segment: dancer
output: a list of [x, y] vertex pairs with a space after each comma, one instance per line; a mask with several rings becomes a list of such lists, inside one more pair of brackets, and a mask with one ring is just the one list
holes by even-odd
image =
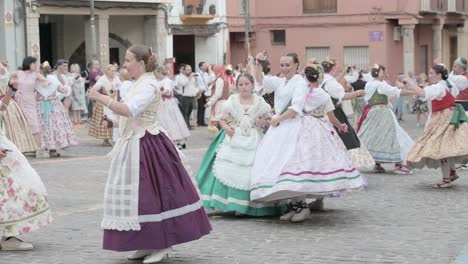
[[81, 77], [80, 65], [76, 64], [72, 64], [70, 68], [73, 75], [74, 80], [72, 86], [72, 107], [74, 120], [73, 123], [76, 124], [84, 124], [81, 118], [83, 113], [87, 113], [87, 110], [85, 94], [85, 79]]
[[211, 109], [210, 126], [217, 126], [222, 112], [223, 105], [226, 100], [230, 94], [229, 81], [227, 76], [226, 71], [222, 65], [216, 65], [212, 68], [216, 77], [213, 83], [211, 90], [211, 96], [208, 101], [205, 105], [205, 107], [210, 107]]
[[47, 79], [37, 72], [37, 59], [29, 56], [23, 59], [22, 69], [11, 74], [10, 78], [18, 81], [17, 82], [18, 90], [16, 94], [16, 98], [17, 102], [25, 116], [32, 134], [35, 140], [36, 144], [39, 148], [36, 152], [36, 157], [42, 156], [42, 151], [40, 150], [41, 142], [41, 127], [37, 110], [37, 105], [35, 91], [37, 81], [39, 80], [42, 84], [47, 85], [48, 83]]
[[362, 142], [374, 158], [376, 162], [374, 169], [375, 172], [382, 173], [386, 170], [382, 167], [381, 163], [395, 163], [395, 174], [400, 174], [404, 175], [411, 174], [412, 170], [402, 165], [404, 159], [410, 148], [413, 144], [413, 140], [409, 136], [398, 123], [394, 114], [389, 105], [389, 98], [413, 95], [412, 91], [399, 89], [390, 85], [385, 80], [385, 67], [381, 65], [374, 65], [371, 71], [374, 80], [367, 83], [365, 88], [366, 92], [365, 98], [368, 103], [358, 124], [358, 135]]
[[[309, 65], [305, 70], [305, 75], [310, 83], [306, 84], [302, 76], [295, 74], [299, 61], [294, 53], [281, 58], [280, 65], [285, 78], [271, 77], [262, 78], [261, 74], [256, 74], [260, 84], [266, 89], [276, 85], [275, 106], [286, 105], [292, 106], [287, 110], [276, 109], [276, 115], [270, 122], [271, 126], [258, 148], [252, 175], [251, 199], [255, 201], [273, 201], [290, 200], [290, 211], [280, 219], [296, 222], [304, 221], [310, 217], [310, 211], [305, 201], [306, 198], [322, 198], [326, 196], [332, 196], [347, 190], [359, 189], [365, 186], [365, 181], [354, 167], [343, 143], [331, 126], [323, 118], [326, 112], [333, 125], [337, 127], [340, 133], [346, 133], [349, 125], [339, 122], [333, 113], [333, 104], [329, 95], [319, 87], [318, 81], [319, 77], [318, 65]], [[257, 59], [263, 60], [262, 54], [258, 54]], [[301, 110], [296, 112], [296, 108], [302, 104]], [[287, 91], [294, 93], [288, 96]]]
[[334, 114], [339, 121], [348, 125], [348, 133], [339, 133], [340, 137], [343, 141], [348, 150], [356, 149], [360, 147], [360, 141], [351, 125], [348, 120], [348, 119], [341, 106], [342, 101], [347, 100], [353, 99], [357, 97], [361, 97], [365, 95], [365, 91], [359, 90], [352, 92], [346, 93], [344, 88], [337, 80], [332, 74], [337, 74], [336, 62], [330, 59], [322, 62], [321, 64], [325, 72], [321, 87], [323, 89], [330, 94], [335, 107]]
[[168, 135], [171, 140], [176, 143], [179, 149], [186, 149], [186, 144], [187, 138], [190, 137], [190, 132], [187, 126], [180, 110], [177, 104], [176, 100], [173, 96], [174, 90], [173, 82], [168, 76], [169, 72], [164, 68], [160, 66], [155, 70], [155, 75], [159, 82], [159, 86], [161, 91], [162, 97], [162, 102], [159, 110], [157, 114], [157, 119], [160, 124], [165, 128]]
[[263, 135], [262, 123], [268, 118], [271, 108], [262, 97], [251, 93], [255, 82], [251, 75], [243, 73], [239, 77], [237, 81], [238, 94], [231, 95], [225, 103], [219, 122], [222, 129], [211, 145], [204, 157], [196, 178], [205, 208], [225, 212], [254, 216], [261, 216], [278, 215], [284, 212], [284, 207], [278, 206], [273, 203], [265, 204], [250, 202], [250, 188], [251, 172], [257, 147]]
[[[104, 105], [100, 104], [96, 104], [91, 122], [91, 126], [89, 131], [89, 135], [99, 139], [103, 139], [103, 146], [111, 146], [110, 140], [113, 140], [113, 128], [101, 128], [101, 122], [104, 117], [104, 111], [105, 113]], [[92, 89], [96, 90], [105, 95], [108, 95], [115, 99], [118, 88], [120, 84], [120, 80], [115, 76], [115, 66], [110, 64], [105, 67], [104, 74], [94, 85]]]
[[[356, 99], [355, 97], [355, 102], [353, 110], [354, 110], [354, 124], [353, 128], [355, 129], [357, 128], [357, 124], [361, 117], [365, 107], [366, 103], [364, 97], [357, 97]], [[358, 71], [358, 79], [354, 82], [350, 83], [354, 91], [365, 90], [366, 81], [364, 81], [362, 71]]]
[[68, 61], [67, 61], [63, 59], [59, 59], [56, 63], [55, 68], [57, 69], [51, 74], [55, 75], [60, 82], [66, 89], [61, 91], [63, 92], [59, 92], [57, 95], [59, 99], [63, 104], [67, 113], [69, 114], [72, 103], [71, 95], [73, 91], [72, 88], [73, 83], [75, 80], [68, 71]]
[[143, 263], [154, 263], [160, 261], [172, 252], [171, 246], [178, 244], [196, 240], [209, 233], [211, 226], [190, 177], [183, 166], [177, 150], [167, 136], [161, 130], [155, 118], [161, 98], [158, 83], [153, 73], [156, 67], [156, 58], [146, 46], [132, 46], [126, 51], [125, 66], [132, 78], [137, 80], [126, 97], [124, 103], [114, 101], [109, 96], [101, 94], [94, 89], [89, 92], [89, 97], [108, 107], [120, 116], [120, 128], [123, 133], [113, 149], [111, 165], [105, 190], [103, 227], [104, 229], [104, 250], [127, 251], [138, 250], [128, 259], [144, 259]]
[[457, 103], [462, 105], [466, 112], [468, 112], [468, 70], [467, 72], [468, 66], [468, 60], [464, 57], [458, 57], [453, 64], [452, 71], [449, 76], [449, 80], [459, 89], [460, 93], [456, 98]]
[[[415, 94], [414, 106], [413, 104], [412, 113], [417, 115], [416, 116], [417, 122], [417, 127], [420, 127], [421, 119], [421, 115], [424, 115], [427, 121], [428, 115], [428, 111], [429, 111], [428, 107], [427, 102], [424, 97], [419, 96]], [[418, 77], [418, 85], [419, 87], [424, 89], [425, 86], [427, 86], [427, 75], [423, 73], [421, 73]]]
[[181, 65], [179, 70], [180, 74], [176, 78], [176, 82], [175, 87], [176, 91], [179, 95], [179, 106], [188, 128], [191, 130], [194, 129], [190, 123], [190, 118], [195, 104], [195, 100], [201, 93], [197, 86], [196, 74], [192, 72], [192, 69], [190, 65]]
[[57, 151], [65, 148], [77, 145], [78, 141], [68, 114], [64, 106], [59, 99], [56, 92], [63, 93], [68, 93], [71, 87], [63, 85], [59, 80], [56, 75], [49, 75], [51, 69], [47, 63], [42, 65], [43, 73], [49, 82], [50, 83], [46, 86], [38, 84], [36, 88], [37, 92], [37, 112], [39, 113], [41, 129], [41, 149], [44, 151], [49, 151], [49, 157], [59, 157], [61, 154]]
[[[21, 241], [16, 236], [24, 235], [37, 230], [51, 223], [52, 219], [49, 207], [47, 192], [40, 178], [34, 169], [30, 165], [28, 161], [18, 148], [4, 136], [4, 131], [0, 131], [0, 187], [0, 227], [0, 250], [5, 251], [18, 251], [31, 250], [34, 248], [32, 244]], [[0, 101], [0, 110], [4, 111], [11, 102], [12, 89], [7, 88], [4, 96]], [[15, 81], [12, 81], [11, 86], [16, 86]]]
[[[25, 117], [21, 109], [15, 100], [10, 100], [9, 104], [6, 107], [2, 114], [4, 121], [5, 130], [7, 138], [15, 144], [22, 153], [28, 153], [35, 152], [38, 148], [35, 141], [27, 122]], [[5, 97], [8, 89], [8, 83], [10, 75], [6, 66], [0, 63], [0, 98]]]
[[447, 188], [452, 186], [452, 182], [459, 178], [455, 168], [455, 164], [460, 163], [468, 163], [468, 119], [462, 106], [455, 103], [455, 99], [450, 90], [455, 86], [448, 80], [449, 74], [445, 66], [439, 64], [433, 66], [429, 74], [429, 80], [433, 84], [422, 89], [409, 78], [405, 79], [418, 96], [424, 97], [426, 100], [431, 101], [432, 107], [432, 116], [423, 134], [413, 146], [406, 157], [407, 164], [415, 168], [421, 168], [425, 167], [434, 168], [441, 168], [442, 174], [442, 182], [434, 185], [433, 188]]

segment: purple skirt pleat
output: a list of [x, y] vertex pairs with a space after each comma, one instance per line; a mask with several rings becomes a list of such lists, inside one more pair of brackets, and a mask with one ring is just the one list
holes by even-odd
[[[196, 203], [200, 200], [196, 190], [192, 183], [172, 142], [162, 133], [155, 135], [147, 134], [140, 140], [140, 172], [139, 195], [139, 215], [147, 215], [158, 214]], [[209, 234], [212, 228], [203, 207], [195, 211], [158, 222], [151, 222], [141, 223], [141, 231], [128, 231], [104, 230], [103, 248], [107, 250], [124, 251], [159, 249], [164, 249], [179, 244], [199, 239], [203, 236]]]

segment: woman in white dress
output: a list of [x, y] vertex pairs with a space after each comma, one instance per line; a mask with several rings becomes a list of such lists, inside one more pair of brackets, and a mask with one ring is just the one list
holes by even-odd
[[177, 100], [174, 96], [174, 88], [173, 81], [168, 77], [169, 71], [161, 66], [156, 69], [155, 74], [156, 77], [159, 82], [162, 97], [162, 101], [161, 106], [157, 114], [157, 119], [160, 123], [165, 129], [170, 139], [181, 149], [186, 149], [186, 141], [190, 134], [189, 130], [177, 104]]
[[[24, 235], [37, 230], [51, 223], [52, 219], [49, 207], [47, 193], [45, 188], [39, 176], [19, 149], [10, 141], [5, 137], [5, 130], [0, 131], [0, 238], [0, 250], [5, 251], [11, 250], [16, 251], [33, 250], [33, 245], [20, 240], [15, 236]], [[4, 111], [10, 102], [12, 90], [8, 87], [5, 96], [0, 101], [0, 111]]]
[[[330, 97], [324, 90], [318, 89], [318, 71], [312, 67], [307, 68], [309, 77], [312, 82], [309, 86], [301, 76], [295, 74], [299, 61], [293, 53], [281, 58], [280, 65], [285, 78], [269, 77], [262, 78], [261, 74], [256, 75], [260, 83], [267, 89], [275, 88], [275, 109], [276, 115], [272, 119], [270, 128], [259, 146], [252, 174], [251, 198], [255, 201], [268, 202], [290, 200], [290, 211], [281, 217], [281, 220], [289, 220], [295, 222], [304, 221], [310, 217], [310, 211], [305, 201], [308, 197], [322, 198], [326, 196], [332, 196], [349, 189], [358, 189], [366, 185], [359, 172], [353, 165], [344, 145], [330, 125], [322, 119], [324, 112], [331, 112], [330, 117], [331, 122], [343, 133], [348, 131], [347, 125], [339, 122], [333, 114], [333, 105]], [[262, 54], [258, 54], [256, 58], [262, 60]], [[286, 112], [283, 108], [289, 108]]]

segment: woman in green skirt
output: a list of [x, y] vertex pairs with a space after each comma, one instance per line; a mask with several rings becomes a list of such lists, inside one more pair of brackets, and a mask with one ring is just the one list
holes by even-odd
[[201, 194], [203, 203], [206, 209], [214, 210], [252, 216], [268, 216], [279, 215], [285, 211], [285, 207], [274, 204], [251, 203], [250, 198], [250, 186], [251, 172], [257, 147], [263, 135], [263, 126], [267, 125], [267, 122], [271, 109], [263, 98], [252, 93], [252, 89], [254, 85], [254, 78], [248, 74], [241, 74], [237, 81], [238, 94], [231, 95], [224, 105], [222, 116], [219, 123], [222, 128], [209, 147], [204, 157], [196, 178]]

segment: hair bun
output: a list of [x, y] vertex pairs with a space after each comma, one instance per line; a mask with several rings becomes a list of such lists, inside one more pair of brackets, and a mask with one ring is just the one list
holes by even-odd
[[155, 54], [153, 54], [149, 56], [146, 66], [146, 72], [152, 72], [156, 70], [157, 66], [157, 59]]

